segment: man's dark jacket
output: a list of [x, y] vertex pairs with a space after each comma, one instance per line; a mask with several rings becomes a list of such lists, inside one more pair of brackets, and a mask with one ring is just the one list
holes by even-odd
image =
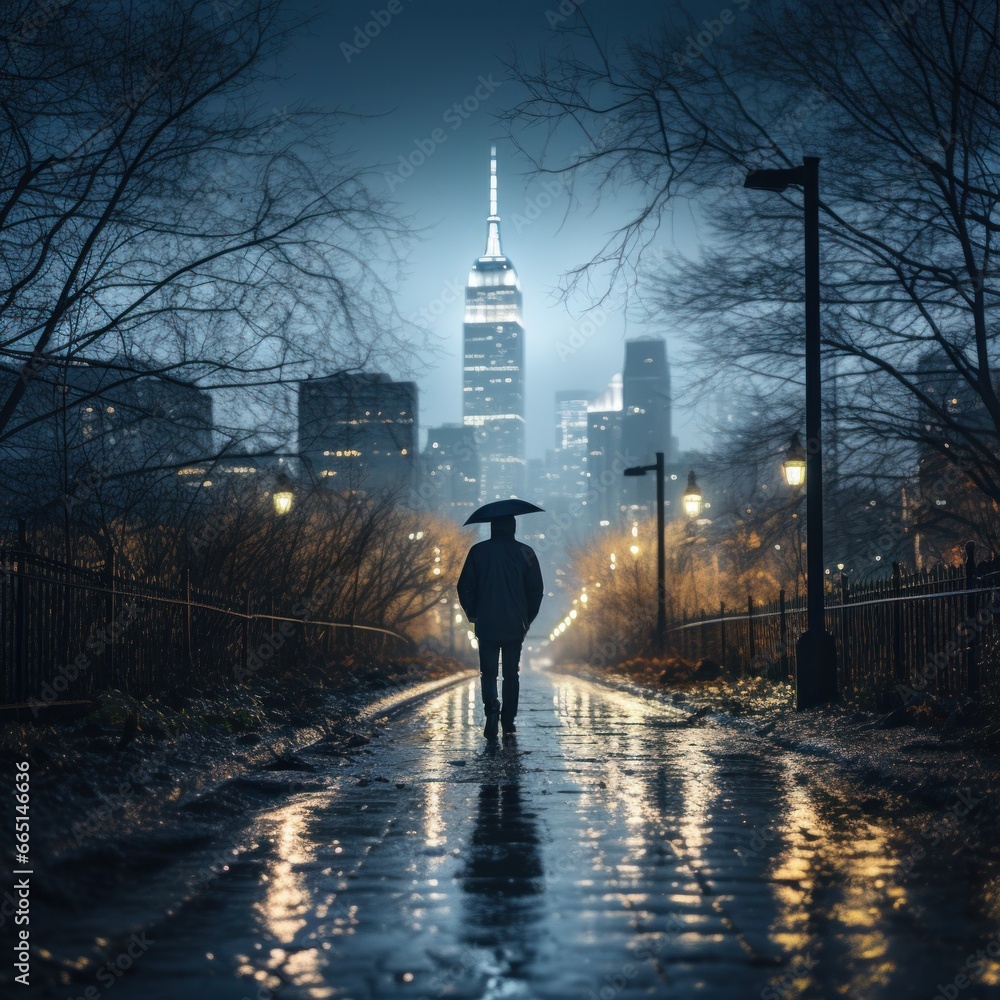
[[543, 584], [538, 560], [532, 548], [514, 538], [514, 525], [499, 520], [491, 523], [492, 537], [476, 544], [470, 549], [457, 585], [459, 600], [469, 620], [475, 623], [475, 635], [481, 639], [503, 642], [522, 642], [531, 623], [538, 613], [543, 594]]

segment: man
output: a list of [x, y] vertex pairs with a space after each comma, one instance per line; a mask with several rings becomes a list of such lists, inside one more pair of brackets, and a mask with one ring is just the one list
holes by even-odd
[[[515, 516], [505, 516], [491, 520], [491, 538], [471, 546], [457, 585], [459, 600], [469, 620], [474, 623], [479, 649], [482, 694], [486, 715], [484, 735], [487, 739], [496, 739], [498, 720], [502, 725], [504, 734], [514, 734], [519, 690], [519, 663], [522, 644], [531, 623], [537, 615], [543, 594], [543, 585], [538, 560], [531, 547], [515, 539]], [[497, 677], [501, 657], [503, 662], [502, 685], [502, 704], [497, 698]]]

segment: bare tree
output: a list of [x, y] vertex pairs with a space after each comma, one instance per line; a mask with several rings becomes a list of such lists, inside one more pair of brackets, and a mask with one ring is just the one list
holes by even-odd
[[[382, 274], [397, 262], [407, 234], [367, 184], [365, 172], [335, 147], [340, 117], [297, 108], [276, 110], [265, 99], [275, 57], [296, 28], [279, 0], [252, 0], [237, 4], [176, 0], [137, 3], [126, 0], [29, 0], [4, 6], [0, 21], [3, 66], [0, 87], [0, 446], [10, 445], [51, 416], [51, 408], [27, 404], [90, 364], [117, 371], [120, 384], [151, 375], [204, 389], [262, 391], [310, 375], [321, 358], [327, 370], [359, 368], [373, 352], [388, 345], [405, 356], [407, 346]], [[73, 406], [88, 402], [75, 393]]]
[[[767, 398], [747, 394], [748, 405], [741, 409], [741, 419], [718, 431], [713, 452], [699, 459], [699, 478], [706, 496], [711, 496], [711, 526], [706, 529], [724, 562], [727, 573], [735, 579], [736, 594], [723, 595], [730, 606], [734, 595], [744, 600], [749, 590], [759, 599], [772, 599], [780, 587], [796, 596], [805, 589], [804, 545], [807, 525], [805, 492], [785, 484], [781, 466], [789, 445], [789, 432], [776, 442], [772, 434], [773, 415], [768, 412]], [[836, 462], [829, 462], [825, 487], [829, 499], [824, 512], [826, 570], [834, 580], [842, 570], [855, 580], [884, 575], [894, 561], [915, 562], [915, 537], [903, 515], [904, 504], [895, 479], [878, 473], [878, 455], [873, 456], [870, 469], [843, 478]]]
[[[713, 236], [701, 253], [649, 282], [653, 300], [697, 334], [693, 368], [712, 380], [762, 379], [786, 394], [802, 380], [802, 193], [791, 187], [782, 195], [742, 191], [748, 168], [795, 166], [805, 154], [821, 157], [823, 347], [838, 406], [841, 475], [870, 475], [874, 453], [885, 459], [884, 475], [911, 476], [922, 456], [935, 455], [992, 502], [1000, 501], [1000, 403], [994, 374], [997, 294], [993, 256], [1000, 188], [1000, 14], [996, 4], [978, 0], [927, 0], [908, 13], [888, 0], [792, 5], [765, 1], [737, 7], [717, 32], [683, 20], [615, 51], [605, 46], [580, 10], [564, 31], [561, 55], [538, 68], [521, 62], [513, 66], [528, 95], [508, 116], [524, 146], [535, 145], [539, 127], [546, 131], [545, 149], [559, 151], [562, 131], [576, 129], [578, 141], [568, 159], [539, 154], [538, 168], [570, 175], [594, 174], [605, 193], [626, 185], [638, 197], [638, 208], [609, 242], [570, 276], [571, 281], [610, 268], [610, 278], [634, 278], [668, 213], [694, 198]], [[787, 428], [787, 406], [777, 406], [776, 417]]]

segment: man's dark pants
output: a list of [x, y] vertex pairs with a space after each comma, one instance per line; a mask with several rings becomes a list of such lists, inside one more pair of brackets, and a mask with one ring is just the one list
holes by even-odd
[[493, 641], [480, 638], [478, 641], [483, 702], [488, 711], [489, 705], [497, 700], [497, 681], [500, 659], [503, 663], [502, 686], [502, 721], [513, 722], [517, 712], [519, 688], [519, 663], [522, 646], [521, 641]]

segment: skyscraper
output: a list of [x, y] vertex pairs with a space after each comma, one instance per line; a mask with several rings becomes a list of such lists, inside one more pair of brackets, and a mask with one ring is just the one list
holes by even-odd
[[[35, 366], [0, 453], [5, 474], [0, 481], [0, 507], [15, 511], [62, 509], [61, 497], [70, 499], [70, 509], [79, 512], [79, 504], [99, 497], [107, 511], [124, 504], [153, 503], [166, 495], [162, 490], [190, 462], [208, 461], [215, 450], [211, 394], [175, 377], [166, 378], [132, 358], [119, 356], [107, 361], [74, 361]], [[21, 376], [18, 369], [0, 364], [0, 398]]]
[[[635, 464], [652, 464], [658, 451], [664, 453], [665, 463], [669, 466], [677, 461], [677, 443], [671, 432], [671, 383], [665, 343], [662, 339], [648, 337], [626, 341], [625, 364], [623, 372], [623, 399], [622, 448]], [[652, 509], [655, 493], [655, 483], [652, 477], [630, 479], [622, 484], [622, 499], [626, 506]]]
[[526, 480], [524, 366], [524, 329], [522, 323], [522, 293], [514, 265], [502, 252], [497, 197], [497, 165], [495, 146], [491, 148], [490, 203], [485, 252], [473, 263], [467, 284], [464, 328], [463, 425], [474, 429], [480, 457], [480, 503], [524, 494]]
[[475, 446], [474, 429], [457, 424], [446, 424], [439, 427], [429, 428], [427, 443], [422, 457], [421, 480], [419, 492], [422, 507], [450, 517], [462, 523], [478, 504], [479, 492], [479, 456]]
[[586, 468], [588, 437], [588, 412], [593, 393], [583, 390], [557, 391], [555, 398], [556, 418], [556, 451], [554, 456], [560, 475], [560, 490], [563, 495], [575, 499], [582, 499], [587, 493]]
[[642, 338], [626, 341], [625, 364], [623, 374], [623, 443], [626, 450], [644, 462], [652, 459], [656, 452], [664, 452], [667, 464], [676, 461], [676, 445], [671, 433], [671, 389], [665, 342], [658, 338]]
[[622, 375], [616, 374], [609, 384], [607, 391], [595, 397], [588, 409], [587, 453], [585, 473], [588, 491], [591, 496], [588, 507], [591, 528], [618, 528], [621, 523], [620, 496], [622, 479], [621, 473], [625, 465], [630, 464], [624, 457], [622, 449]]
[[395, 382], [383, 373], [339, 373], [328, 377], [300, 381], [298, 400], [298, 430], [299, 450], [307, 469], [314, 478], [338, 490], [406, 492], [413, 486], [417, 438], [417, 385], [413, 382]]

